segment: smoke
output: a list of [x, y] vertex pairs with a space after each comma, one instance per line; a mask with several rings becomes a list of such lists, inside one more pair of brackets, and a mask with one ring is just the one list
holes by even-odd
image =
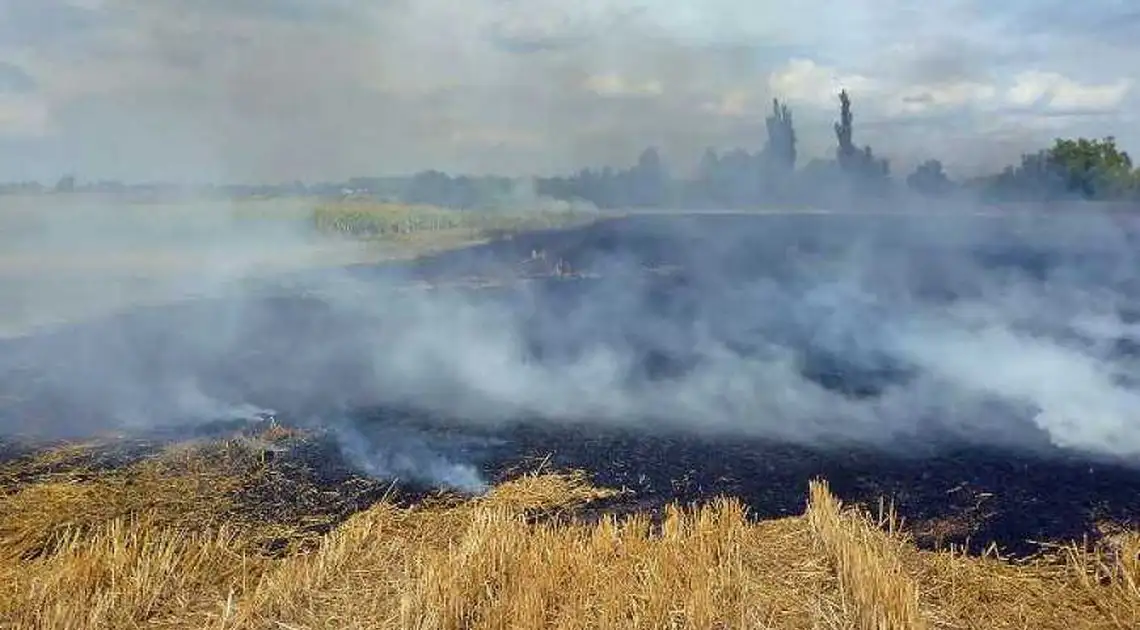
[[644, 219], [617, 240], [631, 249], [647, 238], [655, 251], [684, 266], [683, 277], [662, 279], [640, 272], [630, 260], [604, 255], [593, 262], [603, 279], [574, 288], [550, 287], [529, 293], [512, 306], [449, 295], [417, 300], [375, 370], [399, 402], [484, 422], [523, 417], [779, 439], [811, 445], [861, 444], [903, 449], [920, 442], [948, 440], [1024, 448], [1061, 447], [1112, 457], [1133, 457], [1140, 448], [1140, 428], [1130, 415], [1138, 394], [1126, 379], [1136, 360], [1123, 350], [1131, 340], [1129, 277], [1130, 251], [1124, 248], [1119, 225], [1087, 208], [1076, 216], [1018, 219], [954, 217], [704, 217], [697, 219]]
[[383, 479], [409, 479], [415, 482], [434, 484], [474, 494], [485, 492], [489, 485], [475, 465], [457, 460], [462, 457], [462, 451], [448, 452], [463, 446], [463, 441], [449, 440], [379, 422], [367, 427], [352, 422], [338, 422], [331, 426], [332, 433], [345, 456], [366, 474]]
[[[81, 195], [0, 200], [0, 322], [8, 338], [0, 348], [0, 431], [46, 435], [80, 435], [196, 424], [274, 412], [328, 431], [351, 459], [370, 472], [478, 490], [485, 486], [463, 432], [504, 432], [522, 422], [779, 440], [818, 447], [871, 446], [894, 452], [961, 442], [1124, 458], [1140, 455], [1136, 369], [1135, 224], [1083, 206], [1061, 215], [1013, 212], [981, 217], [967, 202], [939, 211], [902, 201], [878, 214], [644, 216], [447, 255], [421, 264], [372, 265], [392, 252], [312, 234], [304, 206], [188, 201], [145, 206]], [[628, 161], [646, 145], [661, 144], [668, 154], [695, 156], [708, 144], [759, 144], [763, 119], [731, 112], [766, 112], [771, 96], [763, 80], [819, 34], [778, 39], [801, 20], [798, 12], [769, 7], [783, 21], [726, 36], [746, 15], [601, 1], [575, 19], [549, 7], [503, 10], [499, 3], [330, 3], [326, 9], [259, 3], [161, 3], [103, 2], [73, 51], [28, 60], [55, 128], [74, 143], [64, 163], [93, 165], [118, 178], [117, 167], [170, 179], [243, 180], [337, 177], [431, 166], [453, 171], [538, 171]], [[509, 277], [536, 250], [567, 261], [586, 278], [537, 280], [481, 289], [461, 286], [464, 277]], [[987, 73], [954, 65], [932, 48], [907, 72], [982, 80]], [[871, 11], [856, 11], [869, 28], [849, 28], [850, 12], [823, 11], [854, 52], [870, 39]], [[821, 124], [796, 114], [805, 131], [831, 140], [829, 108]], [[522, 207], [546, 204], [523, 185], [504, 204]], [[414, 414], [417, 423], [395, 423], [395, 409]]]
[[[818, 447], [869, 446], [896, 452], [962, 442], [1034, 450], [1065, 449], [1099, 457], [1132, 458], [1140, 453], [1135, 351], [1140, 325], [1133, 276], [1136, 223], [1084, 207], [1060, 214], [1006, 212], [1005, 216], [980, 216], [965, 207], [946, 212], [901, 206], [883, 214], [645, 215], [453, 252], [422, 263], [343, 265], [385, 255], [309, 232], [301, 211], [241, 204], [170, 204], [141, 213], [91, 206], [41, 212], [20, 239], [42, 264], [22, 270], [11, 258], [3, 265], [10, 296], [55, 316], [70, 312], [80, 321], [6, 340], [2, 356], [5, 433], [78, 434], [184, 426], [275, 411], [328, 432], [365, 471], [474, 490], [486, 487], [462, 434], [500, 431], [504, 440], [515, 422], [605, 427], [729, 438], [760, 438]], [[511, 281], [497, 287], [475, 288], [458, 282], [471, 276], [502, 277], [526, 262], [535, 249], [566, 260], [585, 277]], [[118, 304], [100, 313], [75, 309], [77, 283], [87, 296], [112, 295]], [[166, 254], [165, 265], [138, 263], [155, 252]], [[395, 410], [421, 419], [409, 425]], [[140, 295], [157, 303], [140, 308]]]

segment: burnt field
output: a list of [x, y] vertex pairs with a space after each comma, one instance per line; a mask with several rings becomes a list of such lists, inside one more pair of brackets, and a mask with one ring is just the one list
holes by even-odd
[[230, 285], [216, 297], [147, 308], [3, 342], [0, 352], [0, 425], [8, 436], [6, 458], [19, 458], [48, 440], [101, 437], [106, 445], [92, 453], [94, 466], [118, 467], [168, 442], [262, 431], [268, 417], [307, 436], [283, 447], [266, 447], [273, 465], [351, 499], [323, 506], [343, 517], [380, 496], [397, 479], [409, 498], [441, 487], [468, 493], [533, 469], [585, 469], [598, 485], [630, 491], [589, 509], [608, 512], [657, 511], [670, 502], [736, 495], [760, 518], [800, 514], [810, 479], [825, 477], [838, 497], [870, 506], [891, 500], [921, 545], [967, 544], [977, 552], [992, 543], [1008, 554], [1032, 553], [1038, 541], [1079, 540], [1113, 526], [1134, 527], [1140, 514], [1140, 394], [1135, 389], [1140, 293], [1133, 271], [1135, 228], [1127, 218], [1092, 215], [1063, 217], [651, 216], [606, 221], [580, 229], [530, 234], [398, 265], [365, 266]]

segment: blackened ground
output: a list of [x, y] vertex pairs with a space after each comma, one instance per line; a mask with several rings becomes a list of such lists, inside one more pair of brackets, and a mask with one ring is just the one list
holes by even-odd
[[753, 515], [762, 519], [802, 513], [810, 479], [825, 478], [839, 497], [876, 512], [882, 499], [892, 503], [921, 546], [930, 547], [954, 543], [978, 552], [993, 543], [1006, 554], [1021, 555], [1040, 550], [1033, 541], [1080, 541], [1084, 536], [1098, 537], [1098, 522], [1140, 526], [1140, 470], [1116, 465], [1093, 464], [1077, 459], [972, 447], [907, 457], [855, 448], [843, 450], [818, 450], [757, 441], [722, 441], [632, 433], [539, 429], [515, 431], [508, 449], [487, 463], [490, 470], [509, 468], [512, 461], [550, 456], [549, 465], [589, 470], [601, 486], [629, 488], [635, 492], [606, 506], [612, 510], [659, 510], [668, 502], [694, 503], [719, 494], [743, 499]]
[[[803, 513], [809, 481], [826, 478], [837, 497], [875, 513], [886, 503], [892, 505], [920, 546], [931, 549], [954, 544], [976, 553], [994, 545], [1004, 554], [1017, 557], [1041, 551], [1040, 542], [1078, 542], [1102, 535], [1101, 525], [1140, 527], [1140, 470], [1119, 465], [1095, 464], [1076, 458], [973, 448], [939, 451], [907, 457], [857, 448], [821, 450], [762, 441], [701, 439], [685, 435], [526, 424], [477, 435], [467, 430], [462, 441], [433, 422], [422, 429], [421, 439], [436, 443], [440, 452], [482, 436], [481, 446], [462, 448], [464, 457], [477, 463], [489, 480], [501, 481], [536, 470], [585, 470], [597, 485], [628, 491], [577, 512], [584, 519], [638, 512], [659, 515], [668, 503], [692, 504], [723, 495], [742, 499], [753, 518], [775, 518]], [[314, 533], [321, 533], [387, 495], [405, 504], [450, 494], [424, 484], [371, 477], [351, 463], [331, 436], [312, 435], [292, 441], [287, 448], [265, 452], [268, 470], [241, 492], [243, 509], [260, 518], [291, 523], [314, 523]], [[39, 450], [28, 444], [7, 452], [5, 470], [27, 472], [4, 477], [3, 490], [12, 491], [43, 476], [64, 473], [78, 481], [155, 454], [172, 437], [106, 442], [78, 458], [46, 468], [24, 469], [19, 462]], [[256, 423], [212, 434], [216, 439], [255, 434], [263, 427]], [[378, 423], [388, 411], [371, 410], [369, 418]], [[405, 429], [414, 430], [401, 412]]]
[[[492, 481], [503, 481], [530, 471], [586, 470], [597, 485], [627, 491], [575, 512], [587, 521], [605, 514], [646, 513], [659, 516], [668, 503], [695, 504], [721, 495], [742, 499], [755, 519], [775, 518], [803, 513], [809, 481], [825, 478], [839, 498], [875, 513], [889, 503], [922, 548], [944, 548], [952, 543], [977, 554], [994, 545], [1004, 554], [1016, 557], [1041, 551], [1040, 543], [1077, 542], [1102, 536], [1102, 524], [1140, 528], [1140, 469], [1091, 463], [1076, 458], [969, 448], [902, 457], [858, 448], [821, 450], [760, 441], [698, 439], [690, 436], [524, 424], [497, 430], [480, 447], [463, 451]], [[350, 462], [332, 436], [311, 434], [264, 453], [265, 470], [240, 493], [239, 502], [247, 516], [275, 522], [307, 525], [317, 535], [385, 497], [406, 504], [456, 495], [423, 484], [371, 477]], [[65, 473], [69, 479], [80, 481], [149, 457], [177, 437], [156, 435], [148, 439], [109, 441], [86, 450], [83, 455], [47, 466], [25, 466], [45, 444], [10, 443], [0, 458], [4, 473], [0, 486], [7, 493], [40, 479]], [[255, 422], [219, 425], [198, 431], [197, 437], [229, 438], [256, 435], [265, 425]], [[458, 441], [435, 422], [423, 426], [421, 438], [436, 442], [442, 452]], [[370, 420], [380, 422], [387, 411], [371, 410]], [[414, 431], [404, 412], [399, 422]]]
[[437, 418], [418, 422], [404, 412], [362, 411], [357, 419], [364, 425], [400, 423], [404, 431], [415, 432], [440, 455], [477, 463], [489, 480], [500, 481], [534, 470], [585, 470], [599, 486], [629, 491], [593, 506], [583, 516], [645, 512], [659, 515], [668, 503], [690, 504], [725, 495], [741, 499], [755, 518], [775, 518], [803, 513], [810, 480], [826, 479], [838, 497], [875, 513], [885, 504], [892, 505], [920, 546], [934, 549], [952, 544], [979, 553], [993, 545], [1005, 555], [1022, 556], [1041, 551], [1040, 542], [1078, 541], [1100, 537], [1102, 525], [1140, 527], [1140, 468], [1089, 460], [1059, 451], [1014, 451], [973, 446], [917, 448], [904, 454], [871, 449], [862, 446], [811, 448], [755, 439], [714, 439], [676, 432], [526, 423], [479, 432], [456, 424], [449, 428]]
[[[863, 272], [880, 279], [884, 290], [937, 305], [978, 293], [977, 278], [957, 273], [964, 256], [990, 270], [1044, 283], [1057, 267], [1089, 276], [1123, 297], [1121, 319], [1136, 311], [1134, 280], [1118, 273], [1117, 251], [1088, 242], [1066, 251], [1038, 238], [1011, 238], [1009, 226], [989, 225], [969, 238], [970, 252], [951, 240], [919, 239], [897, 227], [898, 217], [678, 217], [606, 222], [580, 230], [534, 234], [395, 267], [358, 267], [347, 272], [366, 281], [423, 280], [435, 285], [472, 278], [532, 278], [525, 292], [508, 287], [475, 291], [469, 298], [532, 309], [518, 323], [536, 361], [572, 360], [582, 347], [619, 343], [640, 357], [638, 379], [656, 380], [685, 373], [699, 357], [691, 356], [693, 321], [699, 317], [725, 345], [745, 356], [755, 335], [797, 350], [803, 377], [854, 398], [875, 397], [888, 385], [907, 381], [915, 368], [884, 354], [845, 355], [843, 342], [815, 343], [815, 322], [827, 319], [811, 306], [774, 303], [754, 312], [757, 325], [741, 335], [739, 312], [719, 320], [709, 302], [731, 294], [735, 282], [762, 279], [782, 288], [781, 296], [798, 296], [856, 235], [865, 236], [872, 257], [862, 260]], [[876, 508], [880, 499], [891, 501], [923, 545], [966, 543], [975, 551], [995, 542], [1005, 553], [1024, 554], [1037, 549], [1031, 541], [1077, 540], [1096, 533], [1101, 520], [1131, 525], [1140, 517], [1140, 469], [1093, 461], [1053, 450], [1013, 451], [942, 444], [927, 450], [919, 442], [887, 453], [856, 446], [816, 449], [752, 439], [714, 439], [690, 434], [522, 422], [481, 432], [462, 422], [419, 422], [413, 413], [371, 408], [357, 412], [357, 428], [396, 426], [440, 454], [478, 465], [492, 481], [539, 466], [586, 469], [600, 485], [633, 491], [598, 507], [604, 511], [659, 510], [665, 503], [698, 501], [718, 495], [738, 496], [760, 518], [801, 513], [810, 479], [824, 477], [841, 498]], [[318, 297], [285, 292], [146, 309], [5, 344], [0, 351], [0, 426], [31, 432], [80, 435], [105, 426], [107, 414], [124, 410], [155, 425], [189, 382], [212, 400], [243, 402], [280, 410], [298, 422], [327, 408], [342, 412], [353, 392], [368, 393], [373, 354], [361, 340], [384, 321], [332, 308]], [[257, 486], [248, 499], [268, 514], [325, 511], [340, 518], [381, 497], [388, 481], [368, 478], [331, 438], [307, 440], [272, 458], [281, 486]], [[646, 319], [625, 317], [612, 298], [625, 295], [630, 281], [638, 286], [638, 312], [653, 313], [654, 330], [646, 331]], [[100, 466], [117, 466], [141, 453], [123, 444], [98, 460]], [[223, 435], [236, 427], [201, 424], [201, 416], [192, 424], [201, 436]], [[773, 311], [797, 316], [798, 328], [764, 324]], [[591, 309], [590, 326], [564, 332], [581, 309]], [[1133, 354], [1137, 340], [1122, 337], [1116, 345], [1121, 354]], [[290, 479], [318, 490], [301, 495], [291, 491]], [[960, 224], [922, 228], [933, 232], [963, 230]], [[431, 489], [408, 486], [403, 495], [413, 498]], [[213, 332], [225, 332], [225, 342], [211, 342]], [[918, 218], [923, 225], [946, 219]], [[877, 321], [872, 306], [864, 318]]]

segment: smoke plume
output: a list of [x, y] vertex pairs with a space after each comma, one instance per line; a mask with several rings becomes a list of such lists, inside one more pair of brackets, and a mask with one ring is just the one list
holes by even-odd
[[[182, 201], [155, 206], [81, 194], [0, 198], [0, 432], [68, 437], [194, 426], [229, 417], [277, 416], [329, 432], [352, 460], [371, 473], [478, 490], [486, 486], [473, 457], [488, 432], [505, 441], [517, 423], [773, 440], [824, 448], [854, 445], [901, 453], [965, 442], [1128, 459], [1140, 454], [1136, 369], [1140, 315], [1134, 276], [1137, 224], [1090, 207], [985, 211], [963, 200], [931, 208], [910, 199], [886, 202], [874, 212], [644, 215], [437, 256], [427, 261], [378, 263], [392, 251], [313, 233], [306, 207], [289, 202]], [[65, 12], [67, 25], [82, 30], [65, 46], [55, 38], [16, 59], [37, 79], [37, 95], [12, 101], [71, 144], [44, 140], [45, 163], [87, 165], [101, 177], [149, 177], [187, 181], [322, 179], [432, 167], [454, 172], [567, 172], [584, 164], [627, 164], [646, 145], [694, 158], [708, 145], [760, 145], [772, 96], [816, 103], [833, 98], [826, 70], [807, 60], [787, 65], [813, 43], [831, 42], [830, 58], [855, 56], [881, 35], [898, 33], [895, 13], [819, 6], [830, 32], [783, 37], [802, 22], [801, 12], [766, 4], [771, 20], [740, 3], [722, 11], [606, 1], [571, 15], [550, 3], [334, 2], [166, 2], [34, 3]], [[924, 48], [902, 75], [979, 80], [979, 74]], [[795, 118], [805, 129], [803, 158], [832, 151], [831, 110]], [[581, 277], [511, 280], [534, 252], [567, 262]], [[921, 19], [923, 38], [974, 14], [958, 5]], [[523, 185], [508, 205], [554, 205]], [[983, 42], [1008, 40], [981, 31], [973, 59], [991, 59]], [[853, 73], [848, 81], [870, 90], [877, 84], [894, 85]], [[25, 2], [37, 25], [50, 11]], [[943, 40], [959, 59], [963, 41]], [[476, 288], [473, 276], [499, 284]]]
[[[706, 436], [760, 438], [818, 447], [867, 446], [898, 452], [964, 442], [1036, 450], [1063, 449], [1114, 459], [1140, 455], [1140, 426], [1132, 415], [1140, 400], [1135, 380], [1137, 311], [1133, 284], [1135, 223], [1085, 208], [1057, 215], [1010, 211], [998, 217], [900, 206], [902, 214], [644, 215], [452, 253], [424, 263], [316, 267], [302, 255], [303, 270], [271, 266], [285, 252], [344, 262], [360, 254], [356, 245], [309, 234], [300, 220], [240, 218], [225, 204], [159, 218], [90, 208], [41, 217], [35, 241], [44, 262], [94, 240], [116, 251], [180, 251], [193, 265], [132, 283], [96, 266], [99, 256], [87, 251], [71, 282], [124, 299], [121, 312], [19, 336], [4, 343], [5, 433], [90, 434], [256, 415], [266, 409], [330, 431], [352, 459], [374, 474], [424, 480], [474, 490], [484, 486], [476, 466], [464, 460], [463, 429], [504, 432], [516, 422], [570, 424]], [[497, 287], [471, 288], [455, 281], [473, 275], [504, 277], [536, 248], [564, 258], [585, 277], [506, 282]], [[39, 269], [18, 283], [13, 269], [7, 278], [23, 301], [57, 315], [73, 296]], [[132, 305], [140, 285], [164, 303], [144, 308]]]

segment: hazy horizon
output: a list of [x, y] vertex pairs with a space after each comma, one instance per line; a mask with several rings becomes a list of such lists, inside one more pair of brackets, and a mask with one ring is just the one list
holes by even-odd
[[774, 96], [788, 101], [795, 114], [802, 161], [830, 155], [840, 87], [853, 93], [857, 145], [870, 144], [899, 173], [923, 158], [940, 158], [955, 177], [998, 168], [1060, 136], [1116, 136], [1124, 148], [1140, 145], [1132, 71], [1140, 60], [1140, 14], [1119, 2], [1096, 0], [1076, 8], [1061, 2], [1015, 2], [1002, 5], [956, 0], [918, 9], [899, 2], [810, 3], [793, 8], [776, 3], [597, 0], [571, 7], [547, 1], [477, 0], [459, 5], [430, 0], [372, 3], [361, 0], [284, 1], [7, 0], [0, 13], [0, 181], [51, 180], [69, 172], [90, 180], [311, 181], [435, 169], [466, 174], [550, 175], [596, 165], [628, 165], [646, 146], [658, 146], [679, 171], [709, 147], [759, 149], [764, 143], [764, 120]]

